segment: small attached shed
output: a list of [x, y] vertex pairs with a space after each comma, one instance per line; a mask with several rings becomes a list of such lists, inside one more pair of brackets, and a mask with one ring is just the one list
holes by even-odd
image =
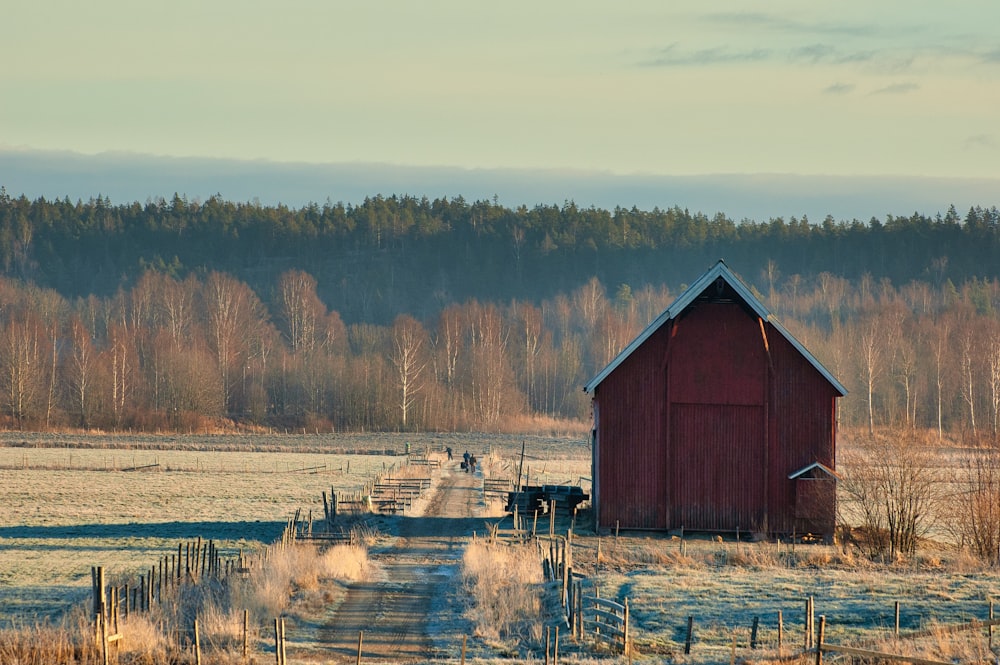
[[847, 394], [845, 388], [768, 311], [755, 295], [721, 260], [699, 278], [584, 388], [593, 398], [593, 503], [596, 529], [614, 528], [727, 532], [806, 533], [833, 535], [836, 509], [835, 473], [836, 399]]

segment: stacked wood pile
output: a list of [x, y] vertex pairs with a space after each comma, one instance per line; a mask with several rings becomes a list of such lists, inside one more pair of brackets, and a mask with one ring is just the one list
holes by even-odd
[[560, 485], [545, 485], [543, 486], [522, 486], [520, 491], [509, 491], [506, 509], [509, 513], [516, 510], [520, 515], [546, 514], [550, 505], [555, 505], [556, 514], [572, 516], [579, 504], [589, 499], [589, 495], [584, 493], [580, 486]]

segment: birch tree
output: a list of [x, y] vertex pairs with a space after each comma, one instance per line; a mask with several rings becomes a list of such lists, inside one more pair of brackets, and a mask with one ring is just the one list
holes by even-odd
[[403, 429], [407, 429], [411, 407], [423, 386], [422, 374], [426, 365], [424, 355], [426, 332], [421, 324], [415, 319], [407, 315], [399, 315], [392, 326], [389, 360], [394, 369], [397, 382], [398, 396], [397, 404]]

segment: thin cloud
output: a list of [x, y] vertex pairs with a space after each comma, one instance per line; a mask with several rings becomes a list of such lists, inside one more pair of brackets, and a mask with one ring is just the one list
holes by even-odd
[[684, 51], [678, 48], [675, 43], [662, 50], [652, 58], [641, 63], [645, 67], [705, 66], [722, 64], [760, 62], [772, 58], [772, 53], [770, 49], [761, 48], [745, 50], [733, 50], [726, 47], [717, 47], [692, 51]]
[[877, 52], [873, 50], [866, 50], [847, 52], [828, 44], [818, 43], [793, 49], [790, 53], [790, 59], [796, 62], [805, 62], [809, 64], [845, 64], [869, 62], [876, 58]]
[[806, 34], [826, 35], [841, 37], [847, 36], [868, 37], [880, 34], [879, 29], [873, 25], [850, 23], [816, 22], [795, 21], [781, 15], [762, 12], [720, 12], [706, 15], [704, 18], [706, 22], [746, 28], [750, 26], [799, 35]]
[[873, 50], [846, 51], [827, 44], [819, 43], [786, 50], [778, 50], [764, 47], [756, 48], [736, 49], [726, 46], [720, 46], [695, 50], [684, 49], [680, 44], [675, 42], [657, 51], [637, 64], [644, 67], [698, 67], [739, 63], [782, 62], [794, 64], [820, 65], [878, 64], [881, 59], [886, 62], [879, 67], [889, 71], [897, 72], [905, 68], [909, 61], [901, 65], [898, 60], [890, 60]]
[[981, 57], [982, 62], [992, 64], [996, 64], [1000, 63], [1000, 47], [987, 52], [983, 53]]
[[829, 86], [822, 91], [826, 94], [839, 95], [845, 95], [853, 92], [856, 88], [855, 84], [843, 83], [838, 82]]
[[888, 95], [906, 94], [921, 89], [918, 84], [911, 82], [893, 84], [876, 90], [870, 94], [877, 95], [890, 94]]
[[995, 137], [989, 134], [977, 134], [967, 138], [964, 143], [965, 147], [971, 149], [980, 149], [997, 150], [999, 146]]

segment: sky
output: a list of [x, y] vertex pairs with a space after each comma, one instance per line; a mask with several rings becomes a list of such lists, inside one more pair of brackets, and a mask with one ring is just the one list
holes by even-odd
[[997, 204], [1000, 168], [1000, 4], [993, 0], [948, 3], [755, 1], [570, 1], [483, 3], [463, 1], [209, 0], [150, 3], [131, 0], [16, 0], [4, 8], [5, 33], [0, 53], [0, 183], [13, 195], [84, 198], [101, 193], [124, 201], [183, 194], [299, 204], [395, 193], [501, 198], [510, 205], [574, 201], [605, 207], [684, 207], [742, 217], [809, 214], [861, 218]]

